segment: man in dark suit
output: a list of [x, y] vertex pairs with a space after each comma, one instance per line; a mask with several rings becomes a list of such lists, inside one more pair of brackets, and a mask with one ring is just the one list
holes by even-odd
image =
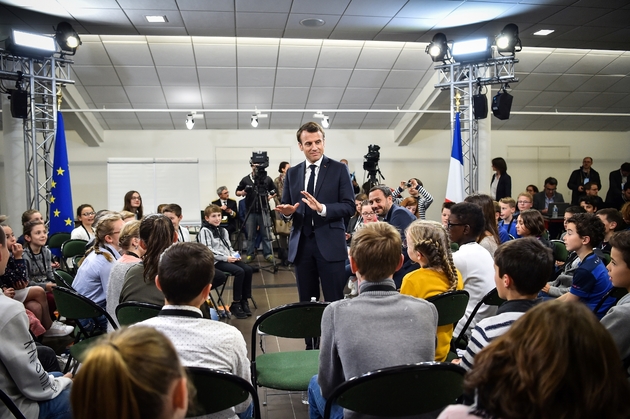
[[221, 207], [222, 215], [221, 226], [225, 228], [231, 236], [237, 229], [237, 217], [238, 213], [237, 208], [237, 204], [235, 200], [229, 198], [229, 192], [226, 186], [222, 186], [217, 189], [217, 193], [220, 198], [211, 203], [220, 207]]
[[552, 177], [548, 177], [545, 182], [544, 190], [534, 195], [533, 200], [533, 208], [538, 210], [544, 215], [548, 215], [549, 205], [551, 203], [565, 202], [564, 201], [562, 194], [557, 192], [557, 179]]
[[567, 187], [572, 190], [571, 205], [579, 205], [579, 198], [585, 194], [584, 185], [589, 182], [597, 183], [598, 189], [601, 189], [601, 183], [599, 173], [591, 167], [593, 162], [592, 157], [584, 157], [583, 164], [580, 168], [573, 171], [570, 176]]
[[[378, 185], [371, 188], [369, 195], [369, 201], [376, 215], [383, 218], [383, 221], [388, 223], [395, 227], [399, 232], [404, 244], [405, 242], [405, 229], [417, 218], [409, 210], [393, 203], [393, 195], [391, 189], [384, 185]], [[406, 274], [418, 268], [419, 265], [415, 264], [409, 257], [405, 246], [403, 245], [402, 253], [404, 257], [404, 262], [402, 267], [394, 273], [393, 278], [397, 289], [399, 289]]]
[[619, 202], [621, 198], [623, 187], [628, 180], [628, 176], [630, 175], [630, 162], [626, 162], [621, 165], [620, 170], [615, 170], [609, 173], [609, 189], [606, 195], [605, 202], [610, 207], [616, 207]]
[[355, 211], [353, 191], [347, 166], [324, 156], [325, 134], [321, 126], [314, 122], [307, 122], [297, 132], [298, 146], [307, 159], [287, 170], [281, 204], [275, 207], [286, 219], [292, 218], [293, 225], [289, 240], [289, 262], [294, 264], [300, 301], [310, 301], [311, 297], [320, 298], [320, 281], [325, 301], [335, 301], [343, 298], [343, 291], [347, 278], [345, 271], [345, 261], [347, 257], [344, 218], [353, 215]]

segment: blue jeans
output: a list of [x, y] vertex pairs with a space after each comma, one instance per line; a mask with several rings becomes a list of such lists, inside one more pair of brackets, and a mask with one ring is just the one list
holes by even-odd
[[[72, 413], [70, 403], [70, 386], [68, 386], [58, 395], [54, 399], [38, 402], [39, 406], [39, 414], [38, 419], [72, 419]], [[59, 372], [52, 372], [51, 374], [56, 377], [60, 377], [64, 375]]]
[[[267, 230], [264, 223], [264, 217], [262, 213], [257, 213], [251, 212], [248, 217], [246, 227], [248, 234], [247, 256], [254, 256], [255, 246], [255, 241], [257, 233], [257, 227], [259, 227], [262, 235], [263, 252], [264, 258], [272, 254], [271, 242], [267, 235]], [[269, 226], [272, 220], [268, 220]]]
[[254, 417], [254, 408], [253, 401], [244, 412], [238, 413], [237, 414], [238, 418], [241, 419], [249, 419]]
[[[309, 419], [323, 419], [324, 415], [325, 407], [327, 400], [322, 396], [320, 387], [317, 380], [319, 375], [314, 375], [311, 380], [308, 387], [309, 413]], [[343, 408], [336, 404], [332, 404], [330, 419], [344, 419]]]

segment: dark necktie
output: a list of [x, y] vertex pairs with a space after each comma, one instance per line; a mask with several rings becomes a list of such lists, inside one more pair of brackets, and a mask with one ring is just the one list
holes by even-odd
[[[305, 235], [310, 235], [313, 230], [313, 211], [309, 206], [305, 204], [306, 205], [304, 215], [304, 223], [303, 227]], [[316, 165], [313, 164], [309, 166], [310, 171], [310, 175], [307, 187], [307, 191], [310, 195], [314, 195], [315, 177], [315, 173]]]

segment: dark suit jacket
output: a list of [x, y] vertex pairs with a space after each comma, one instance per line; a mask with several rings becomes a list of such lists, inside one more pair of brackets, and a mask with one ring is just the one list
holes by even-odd
[[[236, 231], [237, 227], [236, 225], [238, 212], [237, 206], [237, 202], [229, 197], [226, 206], [233, 211], [231, 215], [226, 211], [222, 211], [222, 221], [221, 226], [225, 227], [230, 232]], [[220, 207], [221, 207], [221, 201], [219, 198], [211, 203]], [[227, 222], [224, 223], [225, 217], [227, 217]]]
[[[326, 205], [326, 217], [322, 217], [313, 212], [314, 232], [318, 247], [323, 257], [328, 261], [341, 261], [347, 258], [344, 217], [352, 216], [355, 212], [354, 196], [347, 166], [324, 156], [318, 174], [314, 197], [321, 203]], [[305, 161], [287, 170], [282, 197], [282, 204], [300, 204], [297, 210], [293, 215], [293, 224], [289, 239], [289, 250], [288, 261], [293, 263], [297, 255], [304, 217], [304, 212], [306, 205], [302, 200], [303, 196], [301, 192], [305, 190]]]
[[617, 203], [621, 200], [622, 186], [622, 176], [621, 171], [622, 170], [618, 169], [609, 173], [609, 188], [605, 200], [607, 204], [613, 205]]
[[[580, 196], [585, 195], [585, 193], [578, 190], [578, 187], [584, 185], [584, 173], [581, 166], [580, 169], [577, 169], [572, 172], [567, 184], [568, 188], [572, 190], [571, 205], [578, 205]], [[591, 167], [589, 174], [589, 181], [596, 183], [599, 189], [601, 190], [601, 183], [599, 173]]]
[[[545, 209], [545, 190], [534, 195], [533, 200], [533, 208], [538, 210], [541, 211]], [[555, 192], [554, 202], [565, 202], [561, 193]]]
[[[511, 187], [512, 187], [510, 174], [505, 173], [500, 176], [497, 186], [496, 195], [496, 202], [505, 197], [511, 197]], [[493, 175], [491, 183], [495, 180], [495, 175]]]

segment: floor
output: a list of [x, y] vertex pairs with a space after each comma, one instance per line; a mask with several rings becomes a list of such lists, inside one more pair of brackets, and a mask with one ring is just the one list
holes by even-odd
[[[252, 266], [260, 266], [260, 271], [254, 273], [252, 295], [259, 308], [255, 309], [250, 301], [250, 306], [254, 316], [241, 320], [234, 318], [221, 320], [234, 326], [242, 332], [248, 347], [248, 353], [251, 353], [251, 331], [257, 315], [261, 315], [271, 308], [298, 301], [297, 290], [293, 268], [278, 266], [278, 272], [274, 274], [271, 266], [260, 255], [258, 263], [253, 263]], [[261, 405], [262, 419], [308, 419], [308, 405], [302, 404], [302, 393], [292, 394], [270, 390], [267, 398], [268, 402], [267, 406], [262, 405], [265, 398], [265, 389], [259, 387], [259, 394]], [[264, 337], [263, 345], [266, 351], [274, 352], [281, 350], [297, 350], [304, 349], [304, 343], [302, 339], [298, 340], [269, 337]], [[224, 300], [227, 305], [231, 302], [231, 282], [227, 285], [224, 295]], [[260, 346], [256, 352], [259, 353]], [[260, 344], [257, 338], [257, 345]]]

